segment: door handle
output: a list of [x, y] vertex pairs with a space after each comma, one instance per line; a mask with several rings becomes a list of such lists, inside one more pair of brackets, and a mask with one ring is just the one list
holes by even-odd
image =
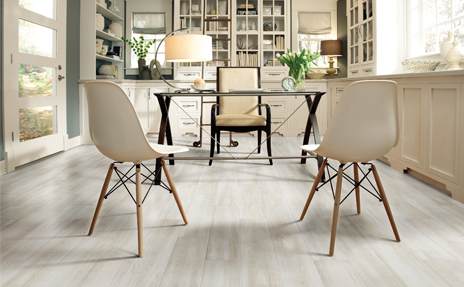
[[58, 79], [59, 81], [63, 80], [65, 77], [60, 75], [59, 74]]

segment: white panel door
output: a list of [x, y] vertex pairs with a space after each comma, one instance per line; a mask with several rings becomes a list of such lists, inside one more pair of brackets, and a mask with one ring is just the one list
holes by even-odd
[[4, 67], [4, 104], [5, 126], [5, 148], [8, 172], [11, 172], [15, 167], [63, 150], [66, 133], [66, 81], [64, 77], [66, 73], [66, 0], [5, 0], [3, 9], [4, 49], [3, 59]]

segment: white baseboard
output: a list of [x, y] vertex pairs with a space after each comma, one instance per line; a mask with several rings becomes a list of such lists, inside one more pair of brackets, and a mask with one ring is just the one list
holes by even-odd
[[66, 139], [64, 141], [64, 149], [65, 151], [73, 148], [78, 146], [82, 144], [81, 141], [81, 137], [79, 136], [69, 139], [68, 139], [66, 135]]
[[0, 162], [0, 175], [6, 174], [7, 172], [5, 162], [5, 160], [1, 161]]

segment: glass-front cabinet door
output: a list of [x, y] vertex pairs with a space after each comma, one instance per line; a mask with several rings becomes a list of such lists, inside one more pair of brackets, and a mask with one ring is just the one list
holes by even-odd
[[374, 55], [375, 35], [374, 8], [374, 0], [349, 0], [347, 3], [348, 7], [349, 47], [348, 55], [349, 59], [349, 77], [365, 76], [374, 74], [374, 66], [375, 59]]

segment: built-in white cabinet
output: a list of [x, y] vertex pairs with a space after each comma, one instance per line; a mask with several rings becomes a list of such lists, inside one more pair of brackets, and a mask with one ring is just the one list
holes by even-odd
[[[102, 0], [80, 0], [80, 6], [81, 10], [80, 17], [80, 79], [95, 79], [98, 71], [101, 65], [114, 65], [117, 67], [119, 79], [124, 78], [124, 64], [123, 53], [120, 54], [120, 58], [113, 58], [109, 56], [98, 54], [96, 50], [96, 45], [98, 40], [103, 40], [102, 45], [108, 46], [108, 51], [112, 50], [116, 47], [123, 47], [123, 41], [115, 35], [110, 34], [104, 30], [108, 29], [111, 24], [118, 24], [121, 28], [122, 34], [124, 34], [124, 10], [125, 4], [124, 0], [115, 0], [111, 2]], [[98, 18], [97, 14], [103, 16], [103, 29], [98, 29], [97, 24]], [[108, 9], [112, 6], [116, 8]]]
[[[385, 155], [392, 167], [401, 172], [412, 170], [445, 186], [454, 199], [464, 203], [464, 83], [464, 76], [421, 77], [391, 79], [398, 83], [398, 93], [399, 121], [400, 136], [398, 145]], [[344, 90], [352, 81], [328, 81], [328, 93], [330, 117], [337, 103], [342, 96]]]
[[377, 75], [382, 75], [402, 73], [402, 68], [401, 63], [404, 59], [404, 14], [403, 16], [404, 5], [402, 0], [383, 1], [373, 0], [347, 0], [348, 54], [348, 77], [361, 77]]

